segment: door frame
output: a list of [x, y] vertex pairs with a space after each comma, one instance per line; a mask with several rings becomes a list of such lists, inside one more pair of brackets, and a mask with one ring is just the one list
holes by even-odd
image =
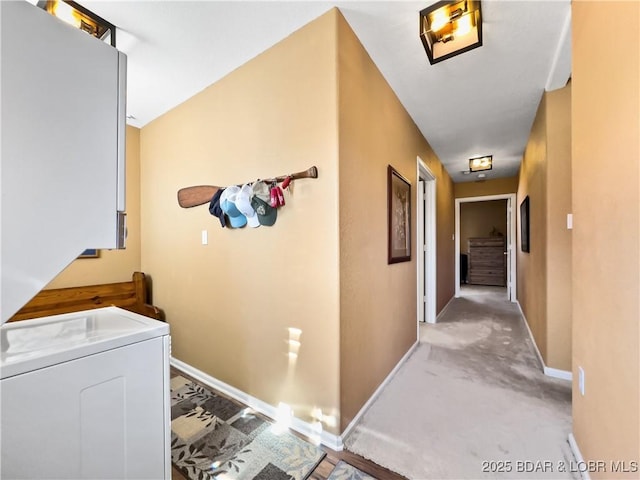
[[507, 248], [508, 268], [507, 289], [508, 297], [511, 302], [517, 302], [517, 277], [516, 252], [515, 248], [516, 240], [516, 193], [460, 198], [455, 198], [455, 297], [460, 297], [460, 207], [461, 203], [479, 202], [486, 201], [507, 199]]
[[[417, 160], [417, 173], [418, 185], [416, 199], [417, 206], [416, 251], [417, 277], [417, 318], [418, 322], [436, 323], [436, 276], [437, 270], [436, 257], [436, 177], [422, 159], [418, 155]], [[420, 181], [424, 181], [424, 195], [420, 191]], [[433, 246], [427, 249], [426, 256], [423, 245]], [[426, 209], [424, 208], [423, 197], [426, 204]]]

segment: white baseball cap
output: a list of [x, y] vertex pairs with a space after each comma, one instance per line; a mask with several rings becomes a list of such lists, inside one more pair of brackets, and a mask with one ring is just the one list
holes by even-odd
[[251, 198], [253, 194], [252, 187], [248, 184], [244, 184], [237, 194], [235, 200], [235, 204], [237, 208], [246, 218], [249, 226], [255, 228], [261, 226], [257, 215], [251, 204]]

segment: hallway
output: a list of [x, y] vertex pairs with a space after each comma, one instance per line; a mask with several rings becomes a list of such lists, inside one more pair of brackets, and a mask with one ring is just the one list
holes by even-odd
[[571, 387], [570, 382], [544, 377], [516, 305], [508, 301], [505, 288], [464, 286], [461, 298], [454, 299], [435, 325], [421, 324], [419, 345], [365, 414], [345, 443], [348, 449], [413, 479], [464, 478], [579, 478], [579, 474], [569, 472], [574, 460], [567, 441], [571, 428]]

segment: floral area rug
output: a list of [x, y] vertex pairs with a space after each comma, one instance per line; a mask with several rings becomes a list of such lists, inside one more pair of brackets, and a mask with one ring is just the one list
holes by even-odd
[[376, 478], [369, 475], [360, 470], [353, 466], [341, 460], [338, 463], [332, 471], [327, 480], [376, 480]]
[[272, 423], [254, 414], [252, 410], [219, 395], [181, 376], [171, 378], [171, 452], [173, 465], [191, 480], [302, 480], [307, 478], [325, 455], [321, 449], [287, 432], [275, 431]]

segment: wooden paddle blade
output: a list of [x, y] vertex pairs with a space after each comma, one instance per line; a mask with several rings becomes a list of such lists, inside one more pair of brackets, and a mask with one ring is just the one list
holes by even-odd
[[221, 187], [201, 185], [202, 186], [193, 186], [180, 189], [177, 194], [178, 204], [183, 208], [189, 208], [205, 204], [210, 202], [212, 198], [219, 189]]

